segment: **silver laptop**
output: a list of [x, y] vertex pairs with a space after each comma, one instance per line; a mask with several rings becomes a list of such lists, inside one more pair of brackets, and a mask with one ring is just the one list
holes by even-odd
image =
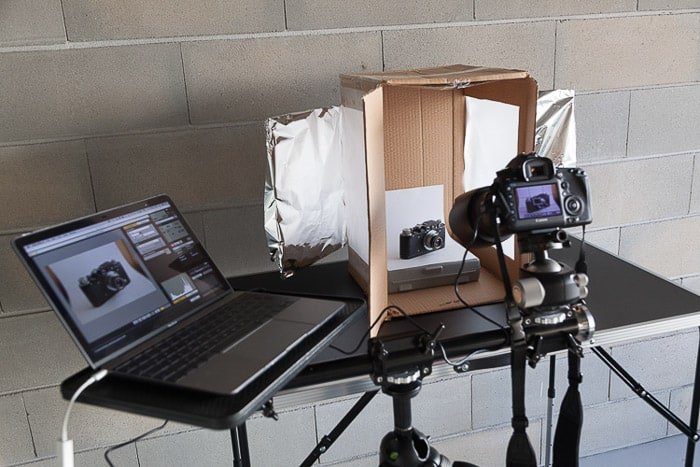
[[263, 372], [309, 338], [318, 338], [318, 331], [347, 309], [343, 302], [258, 293], [233, 291], [170, 199], [162, 195], [144, 201], [102, 212], [22, 236], [13, 241], [14, 248], [91, 366], [131, 377], [224, 394], [237, 393]]

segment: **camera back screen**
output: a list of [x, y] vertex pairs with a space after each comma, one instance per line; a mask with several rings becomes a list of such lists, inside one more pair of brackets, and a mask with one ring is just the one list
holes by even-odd
[[519, 219], [529, 219], [562, 216], [561, 202], [557, 183], [515, 187], [515, 192]]
[[128, 346], [141, 338], [170, 324], [229, 291], [229, 286], [173, 205], [165, 200], [149, 206], [123, 211], [80, 227], [24, 245], [24, 252], [29, 258], [33, 270], [41, 281], [53, 292], [51, 297], [76, 335], [83, 343], [92, 360], [96, 361]]

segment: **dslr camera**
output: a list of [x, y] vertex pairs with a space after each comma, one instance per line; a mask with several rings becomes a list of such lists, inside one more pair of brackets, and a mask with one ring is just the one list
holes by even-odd
[[124, 288], [130, 283], [130, 279], [121, 263], [115, 260], [111, 260], [103, 263], [88, 275], [79, 279], [79, 287], [94, 307], [98, 307], [105, 303], [111, 297]]
[[432, 251], [444, 248], [445, 244], [445, 224], [440, 220], [427, 220], [422, 223], [418, 224], [412, 228], [407, 228], [403, 229], [400, 235], [400, 259], [409, 259], [426, 254]]
[[512, 233], [537, 231], [578, 226], [590, 223], [592, 219], [589, 198], [589, 187], [588, 178], [584, 170], [577, 168], [556, 168], [550, 159], [530, 154], [519, 156], [512, 160], [505, 169], [498, 172], [494, 185], [503, 210], [504, 229]]

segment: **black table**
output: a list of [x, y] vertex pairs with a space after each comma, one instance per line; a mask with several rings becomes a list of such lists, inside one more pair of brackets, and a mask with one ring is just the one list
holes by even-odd
[[[591, 291], [587, 301], [596, 321], [595, 345], [604, 346], [678, 330], [700, 326], [700, 297], [666, 280], [594, 247], [586, 246]], [[245, 452], [245, 426], [236, 415], [245, 408], [234, 396], [219, 396], [108, 377], [88, 388], [79, 398], [81, 402], [143, 415], [192, 424], [211, 429], [231, 429], [235, 450], [240, 446]], [[282, 393], [292, 401], [299, 403], [370, 390], [373, 386], [367, 375], [372, 369], [366, 346], [362, 345], [353, 355], [345, 355], [330, 348], [322, 352], [297, 376], [290, 382]], [[478, 349], [490, 349], [485, 358], [475, 360], [470, 369], [507, 365], [508, 343], [503, 332], [468, 310], [461, 309], [416, 316], [416, 320], [427, 329], [433, 329], [442, 322], [445, 326], [441, 339], [449, 357], [463, 355]], [[282, 280], [276, 272], [231, 278], [232, 287], [241, 290], [268, 290], [282, 293], [309, 294], [331, 297], [362, 297], [362, 292], [348, 275], [346, 263], [332, 263], [298, 271], [292, 279]], [[362, 338], [368, 326], [368, 319], [358, 319], [332, 342], [335, 346], [344, 349], [353, 349]], [[379, 336], [388, 336], [415, 331], [415, 327], [402, 318], [383, 323]], [[79, 385], [92, 373], [88, 368], [65, 380], [61, 386], [63, 398], [70, 398]], [[506, 324], [503, 304], [479, 306], [480, 311], [499, 323]], [[574, 265], [579, 249], [575, 247], [557, 251], [551, 256]], [[697, 426], [698, 384], [693, 399], [692, 427]], [[447, 365], [436, 365], [433, 374], [454, 371]]]

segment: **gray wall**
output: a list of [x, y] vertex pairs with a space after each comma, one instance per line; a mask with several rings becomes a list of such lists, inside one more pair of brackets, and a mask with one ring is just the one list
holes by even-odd
[[[0, 333], [0, 466], [33, 462], [49, 466], [65, 405], [56, 385], [85, 364], [12, 253], [8, 241], [21, 232], [161, 192], [172, 194], [228, 275], [271, 270], [264, 243], [261, 208], [264, 167], [263, 117], [338, 102], [338, 73], [458, 63], [479, 64], [529, 69], [543, 89], [576, 88], [580, 164], [590, 172], [595, 201], [593, 242], [695, 290], [700, 290], [700, 251], [694, 238], [700, 230], [700, 7], [698, 0], [495, 1], [491, 0], [383, 1], [297, 0], [175, 1], [5, 0], [0, 3]], [[502, 465], [509, 428], [509, 387], [505, 368], [428, 384], [416, 403], [418, 426], [434, 437], [445, 454], [487, 465]], [[583, 392], [586, 408], [583, 455], [673, 435], [665, 421], [640, 403], [593, 358], [586, 358]], [[296, 465], [352, 402], [350, 398], [285, 409], [278, 423], [257, 418], [249, 423], [255, 465]], [[696, 331], [640, 343], [621, 345], [611, 351], [663, 400], [687, 415]], [[122, 465], [231, 465], [227, 434], [171, 424], [164, 432], [123, 450], [117, 457]], [[103, 448], [136, 435], [159, 422], [80, 405], [75, 411], [69, 429], [76, 442], [78, 465], [99, 465]], [[321, 461], [343, 465], [373, 465], [379, 438], [391, 425], [388, 399], [382, 396]], [[540, 452], [546, 364], [529, 373], [528, 409], [532, 415], [531, 438]]]

